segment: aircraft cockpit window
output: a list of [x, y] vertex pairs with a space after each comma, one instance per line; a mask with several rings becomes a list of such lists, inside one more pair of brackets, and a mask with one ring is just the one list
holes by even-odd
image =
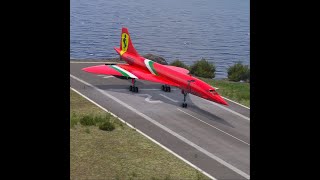
[[213, 89], [209, 89], [209, 93], [210, 92], [215, 95], [218, 93]]

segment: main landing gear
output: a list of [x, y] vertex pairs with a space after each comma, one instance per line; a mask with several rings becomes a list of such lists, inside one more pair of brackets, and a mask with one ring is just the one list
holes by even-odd
[[183, 90], [181, 91], [184, 96], [184, 100], [182, 104], [183, 109], [184, 108], [187, 108], [186, 97], [188, 93], [187, 93]]
[[166, 85], [162, 85], [162, 90], [166, 92], [171, 92], [171, 90], [170, 86]]
[[132, 79], [132, 86], [131, 84], [129, 90], [133, 92], [137, 92], [138, 94], [138, 87], [135, 86], [135, 84], [136, 80], [134, 79]]

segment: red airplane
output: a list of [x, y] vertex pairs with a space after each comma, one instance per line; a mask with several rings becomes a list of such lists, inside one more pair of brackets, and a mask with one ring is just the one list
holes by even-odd
[[133, 92], [138, 92], [138, 87], [135, 85], [136, 79], [149, 81], [164, 84], [161, 89], [169, 93], [171, 90], [170, 85], [181, 89], [181, 91], [184, 96], [184, 100], [181, 107], [187, 108], [186, 97], [188, 93], [190, 93], [205, 99], [224, 105], [228, 105], [226, 101], [219, 95], [213, 87], [199, 79], [190, 75], [188, 70], [180, 67], [171, 66], [167, 65], [163, 65], [143, 57], [138, 54], [133, 45], [129, 34], [128, 29], [123, 27], [121, 35], [120, 48], [114, 48], [121, 58], [125, 60], [127, 64], [106, 65], [101, 65], [88, 67], [81, 69], [87, 72], [97, 74], [112, 75], [116, 77], [127, 79], [132, 79], [132, 84], [129, 89]]

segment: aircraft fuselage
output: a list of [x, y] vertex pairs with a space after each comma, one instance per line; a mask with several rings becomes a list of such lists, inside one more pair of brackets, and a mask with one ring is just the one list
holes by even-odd
[[[164, 65], [158, 63], [145, 58], [141, 56], [136, 56], [126, 52], [121, 55], [121, 58], [125, 60], [129, 64], [138, 68], [144, 71], [149, 71], [153, 74], [162, 78], [167, 79], [179, 85], [178, 87], [185, 93], [190, 93], [199, 97], [222, 104], [226, 104], [224, 100], [218, 94], [213, 87], [201, 80], [189, 74], [184, 73], [176, 71]], [[120, 55], [120, 50], [116, 48], [115, 49]]]

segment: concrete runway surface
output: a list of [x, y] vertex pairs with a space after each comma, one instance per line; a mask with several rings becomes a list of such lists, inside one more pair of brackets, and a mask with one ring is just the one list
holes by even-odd
[[82, 94], [119, 117], [195, 166], [216, 179], [250, 179], [250, 109], [227, 100], [230, 106], [228, 107], [213, 103], [193, 95], [187, 95], [188, 108], [182, 108], [183, 96], [180, 89], [171, 86], [171, 92], [165, 92], [161, 90], [161, 84], [158, 84], [145, 81], [137, 80], [136, 84], [139, 88], [139, 92], [135, 93], [128, 91], [132, 80], [125, 80], [116, 78], [112, 76], [90, 74], [80, 70], [85, 67], [104, 64], [104, 62], [92, 63], [78, 63], [70, 62], [70, 86]]

